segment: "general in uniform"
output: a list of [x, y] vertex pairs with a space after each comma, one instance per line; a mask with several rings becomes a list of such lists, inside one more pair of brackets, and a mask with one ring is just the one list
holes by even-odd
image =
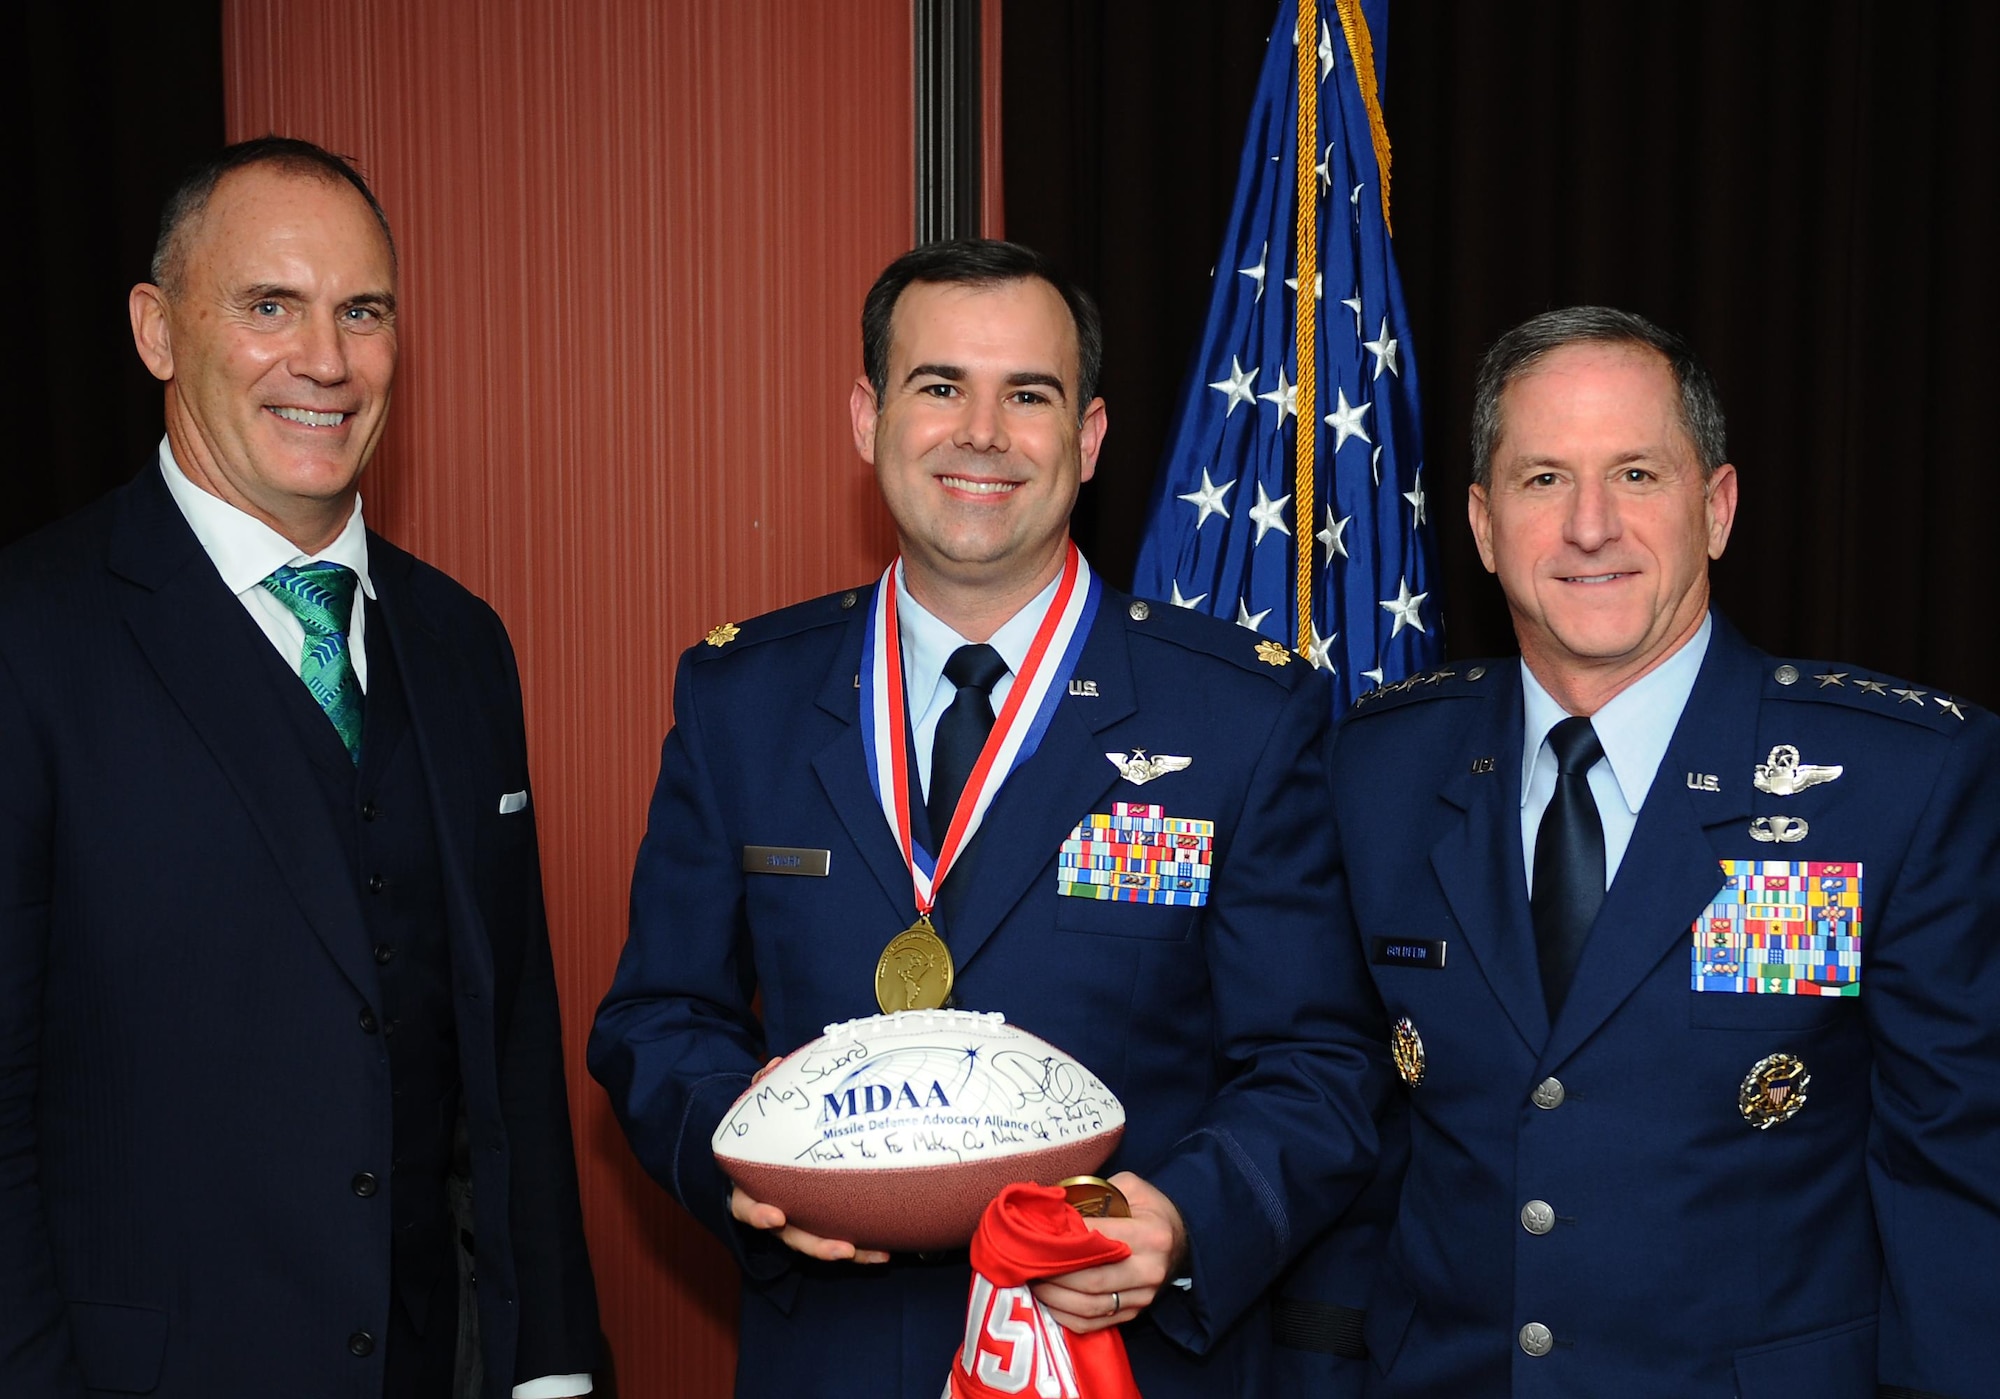
[[1581, 307], [1540, 316], [1502, 338], [1481, 370], [1471, 517], [1484, 562], [1501, 578], [1522, 647], [1521, 660], [1459, 661], [1365, 697], [1338, 731], [1331, 767], [1349, 915], [1384, 1004], [1411, 1135], [1408, 1166], [1363, 1328], [1375, 1395], [1617, 1395], [1624, 1399], [1968, 1399], [2000, 1393], [1985, 1338], [2000, 1307], [2000, 907], [2000, 723], [1963, 698], [1862, 667], [1764, 655], [1708, 606], [1707, 567], [1728, 542], [1737, 493], [1712, 384], [1683, 343], [1633, 315]]

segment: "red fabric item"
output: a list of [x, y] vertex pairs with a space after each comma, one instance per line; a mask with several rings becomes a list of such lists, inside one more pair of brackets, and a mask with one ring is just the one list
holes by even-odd
[[1129, 1246], [1090, 1229], [1058, 1188], [1018, 1182], [1005, 1187], [985, 1210], [969, 1249], [973, 1272], [964, 1340], [949, 1375], [948, 1399], [1006, 1399], [1024, 1395], [1039, 1399], [1140, 1399], [1118, 1327], [1078, 1335], [1064, 1330], [1027, 1289], [1031, 1281], [1129, 1258]]

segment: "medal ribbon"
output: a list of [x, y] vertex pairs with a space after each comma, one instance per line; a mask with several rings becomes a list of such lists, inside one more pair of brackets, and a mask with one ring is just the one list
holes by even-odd
[[947, 872], [977, 832], [994, 797], [1012, 771], [1032, 756], [1058, 705], [1098, 604], [1100, 584], [1072, 541], [1058, 587], [964, 789], [934, 861], [913, 839], [905, 698], [896, 603], [896, 563], [889, 565], [877, 590], [864, 646], [861, 713], [872, 784], [911, 873], [917, 911], [928, 916]]

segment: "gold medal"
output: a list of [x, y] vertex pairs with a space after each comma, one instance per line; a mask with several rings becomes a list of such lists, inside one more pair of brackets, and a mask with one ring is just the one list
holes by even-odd
[[942, 1009], [948, 1002], [956, 975], [949, 949], [936, 932], [927, 913], [922, 915], [907, 929], [890, 940], [880, 956], [875, 975], [875, 989], [878, 1005], [883, 1012]]
[[1059, 1182], [1057, 1187], [1064, 1191], [1067, 1202], [1084, 1218], [1130, 1218], [1129, 1204], [1120, 1190], [1105, 1179], [1091, 1174], [1067, 1178]]

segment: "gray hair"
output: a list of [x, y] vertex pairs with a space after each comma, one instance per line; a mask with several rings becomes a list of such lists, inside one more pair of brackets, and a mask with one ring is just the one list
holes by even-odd
[[1493, 460], [1502, 432], [1501, 398], [1507, 388], [1552, 351], [1578, 343], [1622, 344], [1652, 350], [1665, 358], [1679, 389], [1681, 424], [1695, 450], [1705, 478], [1727, 460], [1725, 420], [1715, 382], [1685, 340], [1634, 313], [1602, 306], [1578, 306], [1544, 312], [1505, 332], [1484, 355], [1476, 375], [1471, 434], [1474, 485], [1484, 488], [1490, 484]]

